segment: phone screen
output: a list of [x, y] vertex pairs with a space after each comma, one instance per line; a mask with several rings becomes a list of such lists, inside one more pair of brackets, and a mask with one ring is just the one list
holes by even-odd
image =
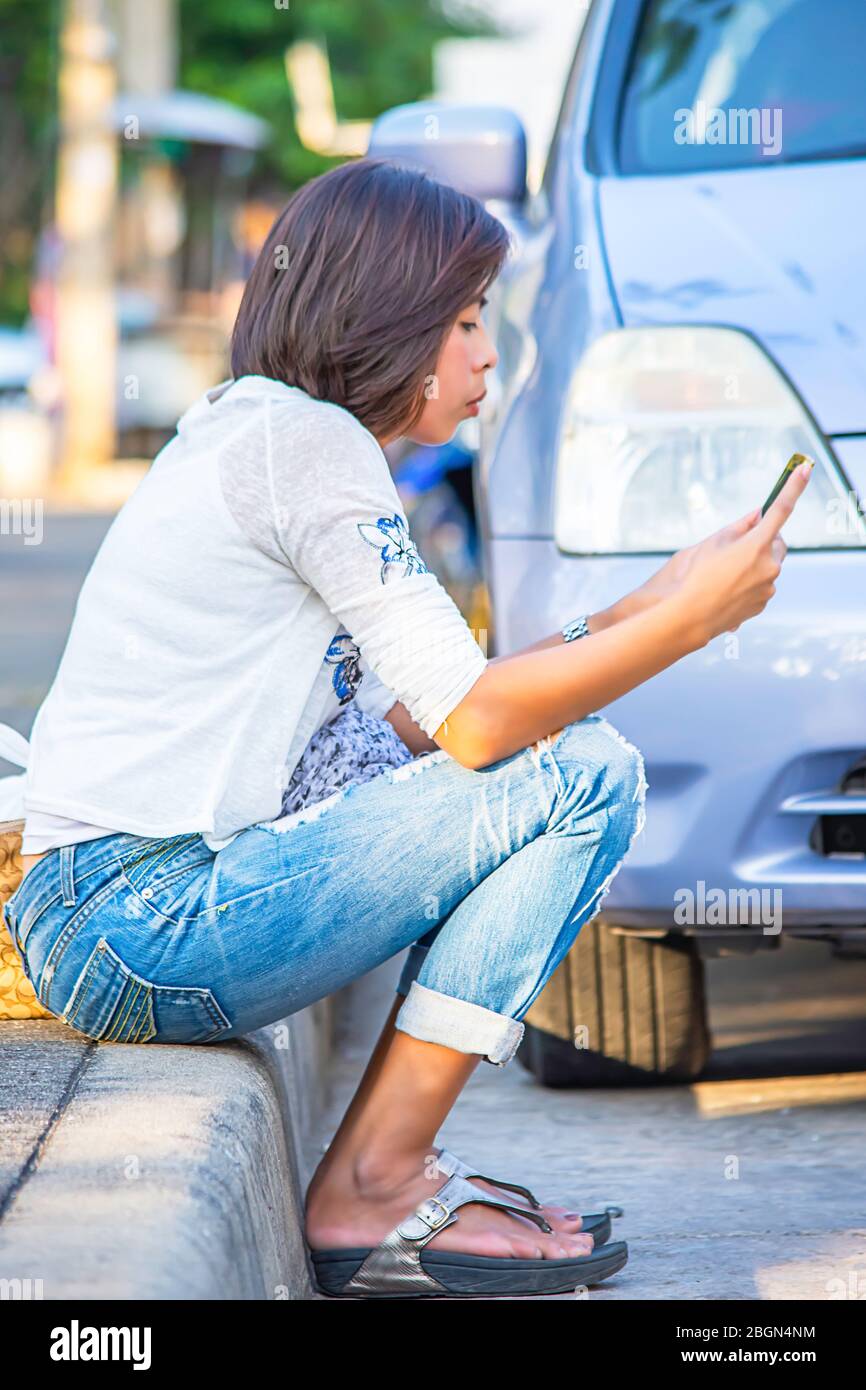
[[765, 515], [767, 511], [781, 491], [793, 471], [801, 464], [805, 462], [810, 462], [814, 465], [815, 461], [808, 456], [801, 453], [794, 453], [789, 459], [762, 508], [761, 515]]

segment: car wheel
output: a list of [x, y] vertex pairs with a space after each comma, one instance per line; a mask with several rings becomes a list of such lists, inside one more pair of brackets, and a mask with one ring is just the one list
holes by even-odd
[[703, 964], [692, 940], [672, 933], [663, 939], [647, 939], [620, 932], [605, 924], [591, 923], [582, 929], [574, 945], [523, 1019], [527, 1029], [516, 1056], [538, 1081], [550, 1087], [610, 1086], [691, 1080], [702, 1071], [710, 1052], [705, 999]]

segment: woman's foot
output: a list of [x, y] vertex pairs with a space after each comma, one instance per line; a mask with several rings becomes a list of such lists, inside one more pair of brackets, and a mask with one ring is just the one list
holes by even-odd
[[[307, 1241], [312, 1250], [377, 1246], [420, 1202], [434, 1194], [447, 1180], [429, 1161], [429, 1152], [390, 1158], [387, 1165], [356, 1159], [352, 1164], [332, 1163], [308, 1192], [305, 1224]], [[461, 1207], [457, 1221], [432, 1237], [436, 1248], [495, 1257], [564, 1259], [586, 1256], [593, 1250], [593, 1236], [561, 1229], [545, 1234], [531, 1221], [489, 1206], [473, 1204]], [[514, 1195], [473, 1179], [474, 1185], [516, 1205], [527, 1205]]]
[[[554, 1229], [573, 1235], [580, 1231], [582, 1224], [582, 1219], [579, 1213], [570, 1212], [565, 1207], [542, 1203], [539, 1212]], [[492, 1195], [516, 1205], [524, 1206], [530, 1210], [530, 1205], [521, 1195], [479, 1179], [472, 1179], [475, 1184]], [[441, 1147], [435, 1147], [430, 1151], [437, 1155], [442, 1152]]]

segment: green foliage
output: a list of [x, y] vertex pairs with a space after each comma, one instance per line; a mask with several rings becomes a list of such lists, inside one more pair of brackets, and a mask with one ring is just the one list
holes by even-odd
[[270, 122], [272, 131], [271, 145], [258, 156], [257, 179], [287, 192], [336, 163], [304, 148], [298, 140], [284, 58], [286, 48], [302, 38], [325, 42], [331, 67], [337, 113], [340, 119], [371, 119], [393, 105], [428, 97], [432, 87], [432, 48], [441, 39], [498, 33], [488, 18], [467, 5], [445, 9], [437, 0], [290, 0], [286, 9], [276, 0], [179, 0], [181, 39], [181, 86], [229, 100]]
[[[330, 61], [338, 116], [342, 119], [371, 119], [390, 106], [427, 97], [432, 85], [432, 51], [440, 39], [498, 33], [491, 21], [468, 3], [443, 0], [289, 0], [285, 8], [280, 0], [178, 0], [180, 55], [179, 86], [231, 101], [270, 122], [273, 139], [257, 157], [254, 183], [285, 194], [335, 163], [304, 148], [298, 140], [284, 58], [286, 48], [301, 38], [325, 41]], [[57, 85], [61, 0], [0, 0], [0, 168], [3, 184], [0, 200], [0, 323], [21, 323], [28, 314], [28, 292], [38, 229], [52, 217], [57, 143]]]
[[57, 33], [58, 7], [54, 0], [33, 4], [31, 0], [0, 0], [0, 167], [2, 182], [0, 201], [0, 323], [20, 324], [27, 317], [29, 278], [38, 228], [52, 197], [56, 131]]

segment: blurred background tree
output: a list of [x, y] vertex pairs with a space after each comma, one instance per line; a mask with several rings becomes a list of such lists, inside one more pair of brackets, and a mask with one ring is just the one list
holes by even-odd
[[434, 0], [306, 0], [281, 7], [277, 0], [240, 6], [236, 0], [180, 0], [180, 85], [231, 101], [272, 123], [273, 139], [258, 158], [257, 185], [281, 188], [287, 192], [342, 160], [323, 157], [301, 145], [294, 124], [292, 96], [286, 77], [283, 54], [288, 46], [306, 38], [325, 43], [331, 67], [336, 109], [341, 120], [373, 118], [391, 106], [428, 97], [433, 85], [433, 47], [446, 38], [492, 35], [500, 32], [487, 15], [470, 4], [447, 4]]
[[57, 134], [57, 34], [59, 3], [32, 4], [32, 0], [0, 0], [0, 179], [0, 322], [18, 325], [27, 317], [30, 276], [38, 231], [50, 213]]
[[[285, 50], [298, 40], [311, 39], [326, 44], [340, 119], [372, 118], [393, 105], [426, 97], [433, 87], [433, 47], [442, 39], [496, 34], [496, 25], [478, 6], [458, 0], [290, 0], [264, 0], [241, 4], [236, 0], [178, 0], [180, 87], [226, 99], [271, 123], [273, 134], [269, 145], [258, 154], [250, 190], [269, 192], [281, 199], [305, 181], [341, 160], [318, 155], [302, 145], [295, 130], [293, 102], [284, 64]], [[29, 285], [39, 229], [52, 219], [57, 141], [58, 53], [62, 0], [0, 0], [0, 300], [0, 324], [19, 325], [27, 318]]]

